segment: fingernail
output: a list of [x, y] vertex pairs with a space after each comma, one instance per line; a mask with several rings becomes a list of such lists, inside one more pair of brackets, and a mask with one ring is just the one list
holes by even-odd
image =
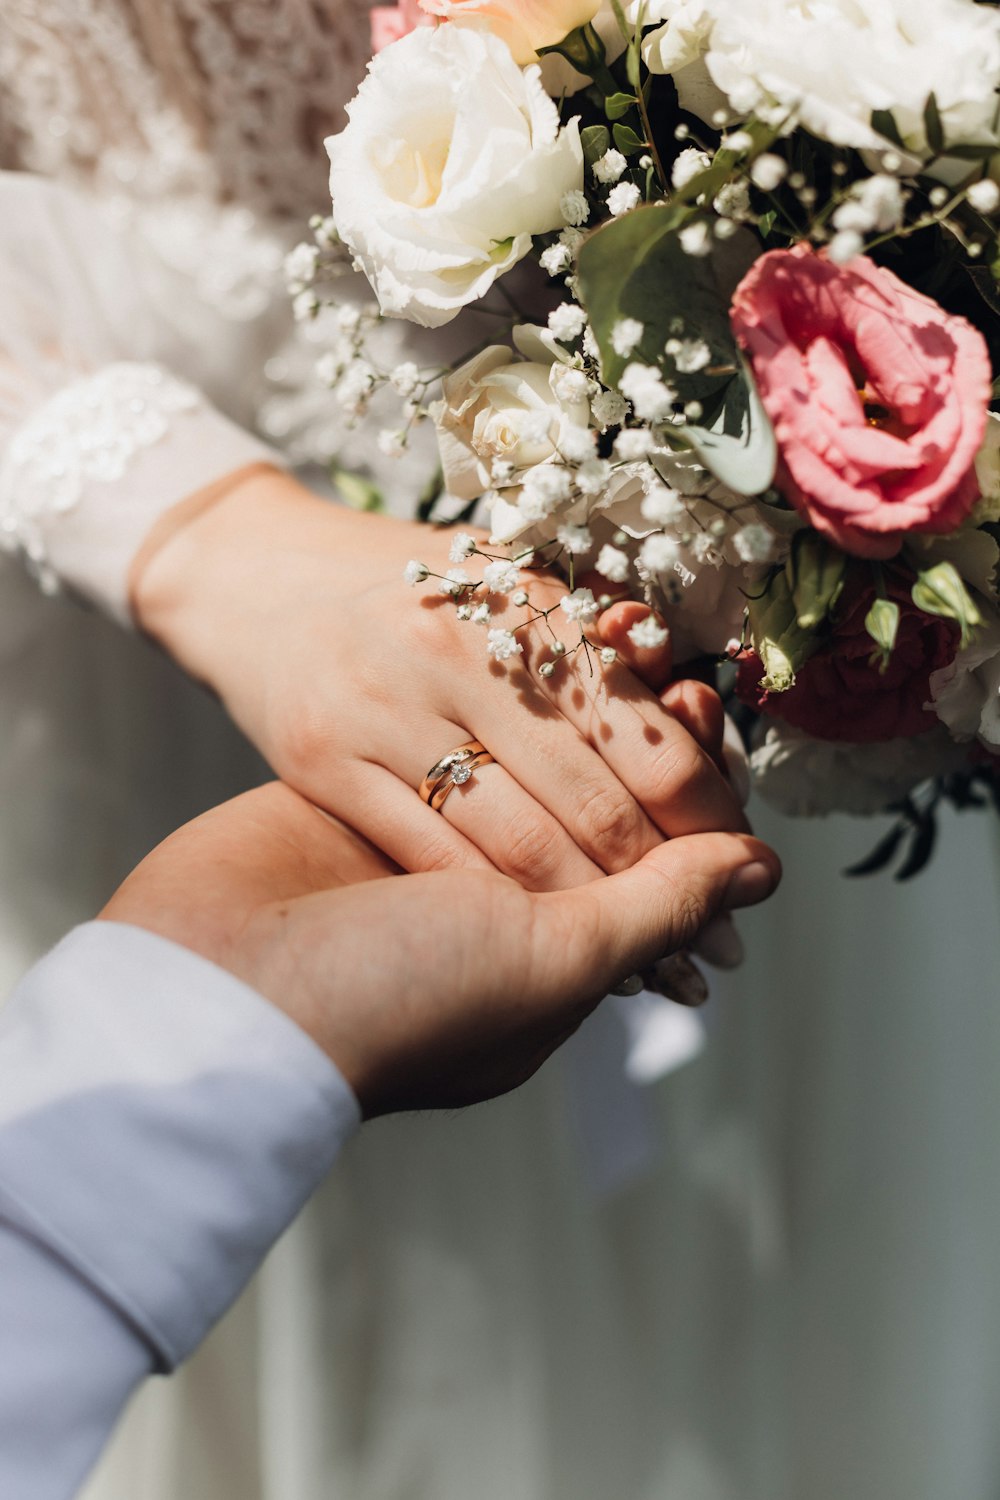
[[660, 960], [653, 966], [650, 976], [652, 988], [677, 1003], [690, 1007], [699, 1007], [709, 998], [709, 988], [705, 978], [686, 953], [680, 952]]
[[637, 974], [632, 974], [611, 989], [611, 993], [616, 996], [631, 997], [641, 992], [644, 987], [643, 979]]
[[717, 968], [727, 970], [739, 967], [745, 956], [744, 944], [730, 915], [722, 914], [711, 921], [705, 926], [694, 945], [694, 950], [700, 958]]
[[763, 901], [772, 893], [776, 883], [774, 875], [769, 866], [760, 861], [756, 861], [735, 872], [728, 885], [723, 903], [725, 907], [731, 909], [755, 905]]

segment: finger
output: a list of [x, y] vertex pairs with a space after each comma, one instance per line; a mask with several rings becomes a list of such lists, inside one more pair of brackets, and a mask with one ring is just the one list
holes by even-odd
[[[657, 827], [670, 838], [714, 830], [744, 832], [749, 828], [739, 803], [723, 774], [689, 733], [621, 662], [590, 671], [582, 652], [571, 661], [564, 661], [551, 677], [538, 680], [542, 690], [597, 751]], [[531, 667], [531, 657], [519, 673], [526, 679]]]
[[354, 820], [363, 834], [401, 868], [411, 872], [425, 872], [460, 869], [490, 870], [490, 862], [476, 846], [421, 800], [416, 792], [383, 767], [367, 763], [356, 778], [357, 795], [354, 800]]
[[[535, 891], [565, 888], [599, 878], [602, 872], [578, 847], [563, 825], [496, 758], [493, 763], [475, 767], [469, 780], [451, 787], [439, 809], [429, 811], [480, 851], [494, 868], [514, 878], [521, 886]], [[396, 741], [387, 768], [408, 786], [419, 786], [427, 772], [441, 757], [474, 738], [475, 732], [440, 718], [423, 723], [406, 739]]]
[[[586, 857], [583, 864], [566, 867], [567, 885], [630, 866], [663, 838], [631, 793], [574, 726], [568, 723], [530, 679], [524, 680], [519, 703], [525, 711], [514, 716], [496, 699], [479, 707], [474, 732], [524, 790], [562, 826], [574, 846]], [[497, 690], [509, 699], [510, 684], [501, 680]], [[475, 838], [472, 830], [463, 823], [463, 831]], [[584, 863], [592, 873], [584, 875]]]
[[669, 685], [660, 695], [662, 704], [699, 744], [724, 776], [728, 774], [723, 752], [725, 713], [721, 700], [711, 687], [695, 679], [681, 679]]
[[751, 777], [750, 760], [741, 734], [734, 720], [726, 713], [724, 722], [723, 741], [723, 756], [729, 780], [742, 807], [746, 807], [749, 801], [751, 789]]
[[537, 898], [544, 916], [534, 937], [540, 948], [538, 963], [554, 958], [575, 971], [569, 978], [592, 996], [600, 986], [610, 987], [618, 976], [650, 968], [660, 959], [690, 944], [699, 930], [720, 911], [755, 904], [770, 895], [780, 879], [780, 861], [768, 846], [750, 836], [707, 832], [663, 842], [634, 867], [578, 890]]
[[488, 857], [496, 869], [516, 880], [525, 890], [540, 891], [565, 889], [600, 878], [603, 871], [582, 852], [565, 828], [497, 762], [478, 767], [469, 781], [450, 792], [440, 814]]
[[661, 617], [639, 601], [617, 602], [600, 615], [596, 623], [596, 632], [602, 644], [614, 648], [622, 662], [629, 668], [654, 692], [660, 692], [669, 681], [673, 667], [673, 655], [670, 640], [657, 647], [644, 647], [636, 645], [629, 634], [632, 628], [653, 613], [656, 623], [664, 624]]

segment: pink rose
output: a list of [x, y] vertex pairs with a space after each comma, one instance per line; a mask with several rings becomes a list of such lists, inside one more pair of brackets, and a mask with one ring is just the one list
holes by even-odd
[[736, 336], [748, 354], [780, 448], [779, 484], [792, 505], [848, 553], [884, 559], [898, 552], [905, 532], [949, 533], [962, 523], [980, 494], [973, 463], [985, 432], [992, 375], [986, 342], [968, 320], [952, 315], [864, 256], [840, 267], [805, 244], [765, 254], [753, 265], [734, 295], [731, 317]]
[[887, 595], [899, 604], [900, 620], [896, 641], [885, 673], [872, 664], [874, 644], [865, 627], [865, 618], [875, 596], [873, 587], [850, 587], [838, 608], [828, 641], [798, 669], [794, 685], [783, 693], [762, 690], [763, 664], [754, 652], [747, 652], [738, 665], [737, 696], [761, 712], [779, 718], [818, 739], [856, 743], [876, 742], [918, 735], [939, 725], [938, 715], [924, 707], [930, 701], [930, 676], [953, 661], [961, 634], [956, 623], [920, 612], [912, 602], [909, 578], [886, 577]]
[[376, 53], [406, 35], [418, 26], [433, 24], [431, 17], [422, 11], [416, 0], [399, 0], [398, 6], [375, 6], [370, 13], [372, 50]]
[[573, 31], [593, 19], [600, 8], [601, 0], [419, 0], [420, 8], [429, 15], [461, 24], [475, 25], [488, 30], [506, 42], [516, 62], [523, 65], [537, 60], [538, 49], [560, 43]]

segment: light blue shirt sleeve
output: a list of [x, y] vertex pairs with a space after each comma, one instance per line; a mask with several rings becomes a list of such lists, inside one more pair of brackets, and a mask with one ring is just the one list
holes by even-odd
[[269, 1249], [319, 1183], [361, 1118], [355, 1097], [325, 1054], [289, 1019], [244, 984], [205, 960], [141, 929], [100, 922], [77, 929], [28, 975], [0, 1013], [0, 1495], [26, 1500], [59, 1500], [74, 1495], [132, 1389], [150, 1370], [169, 1370], [192, 1351], [238, 1294]]

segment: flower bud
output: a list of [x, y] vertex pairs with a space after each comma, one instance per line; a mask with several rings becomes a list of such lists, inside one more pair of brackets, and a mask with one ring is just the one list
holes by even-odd
[[942, 562], [920, 573], [912, 589], [912, 599], [915, 606], [925, 613], [956, 621], [961, 629], [961, 650], [966, 648], [975, 629], [982, 624], [982, 616], [953, 564], [949, 562]]
[[813, 630], [831, 613], [841, 594], [849, 561], [843, 552], [829, 544], [815, 531], [807, 530], [796, 533], [786, 570], [798, 625], [804, 630]]
[[813, 636], [800, 625], [785, 569], [773, 575], [762, 595], [749, 600], [748, 609], [752, 646], [763, 663], [765, 672], [761, 685], [767, 692], [784, 692], [794, 685], [796, 671], [812, 653], [816, 643]]
[[898, 603], [891, 599], [879, 597], [874, 600], [865, 618], [865, 628], [875, 644], [875, 650], [872, 655], [871, 662], [882, 674], [888, 668], [897, 637], [900, 619], [900, 611]]

